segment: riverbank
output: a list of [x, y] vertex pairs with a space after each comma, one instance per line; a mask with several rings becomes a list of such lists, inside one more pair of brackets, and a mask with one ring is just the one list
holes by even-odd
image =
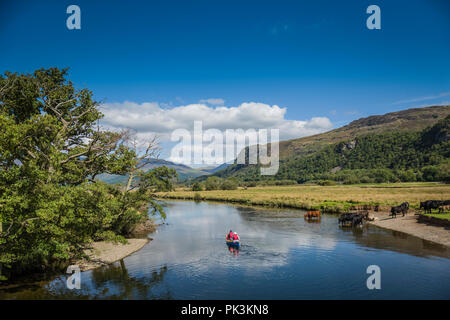
[[418, 216], [410, 213], [403, 217], [399, 216], [396, 218], [389, 217], [389, 212], [372, 212], [373, 216], [375, 216], [376, 220], [367, 222], [368, 224], [377, 226], [383, 228], [408, 234], [429, 241], [440, 244], [450, 248], [450, 231], [448, 227], [431, 224], [423, 223], [419, 221]]
[[91, 247], [85, 250], [85, 252], [89, 258], [80, 260], [74, 262], [73, 265], [78, 265], [81, 271], [85, 271], [108, 265], [121, 260], [139, 250], [152, 240], [149, 238], [144, 239], [127, 239], [127, 243], [125, 244], [102, 241], [92, 243]]
[[149, 219], [135, 226], [131, 233], [132, 238], [127, 239], [127, 243], [124, 244], [107, 241], [101, 241], [93, 242], [90, 247], [84, 250], [85, 254], [89, 257], [87, 259], [83, 259], [73, 262], [73, 265], [78, 265], [81, 271], [85, 271], [108, 265], [121, 260], [139, 250], [152, 240], [148, 235], [156, 231], [157, 226], [152, 219]]

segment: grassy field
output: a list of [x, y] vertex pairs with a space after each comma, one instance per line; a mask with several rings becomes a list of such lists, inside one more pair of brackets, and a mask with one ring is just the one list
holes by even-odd
[[245, 189], [204, 191], [194, 192], [187, 189], [181, 189], [171, 192], [158, 193], [158, 198], [203, 200], [222, 201], [252, 205], [260, 205], [274, 207], [285, 207], [303, 209], [320, 209], [325, 212], [339, 213], [355, 209], [364, 209], [364, 205], [370, 209], [379, 204], [381, 210], [389, 210], [388, 206], [398, 205], [403, 202], [409, 202], [411, 208], [419, 208], [419, 201], [450, 199], [450, 185], [434, 183], [395, 183], [391, 184], [344, 185], [334, 186], [300, 185], [290, 186], [273, 186], [257, 187]]

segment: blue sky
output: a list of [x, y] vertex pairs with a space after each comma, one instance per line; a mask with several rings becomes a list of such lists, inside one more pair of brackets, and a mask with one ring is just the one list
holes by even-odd
[[[256, 102], [285, 108], [284, 120], [306, 120], [316, 117], [327, 117], [335, 128], [357, 118], [418, 106], [448, 103], [450, 99], [450, 2], [445, 0], [411, 1], [348, 0], [344, 1], [130, 1], [63, 0], [47, 1], [12, 1], [2, 0], [0, 4], [0, 71], [30, 72], [41, 67], [70, 67], [70, 78], [77, 86], [92, 89], [97, 99], [109, 103], [121, 103], [128, 101], [135, 103], [156, 102], [165, 109], [197, 103], [208, 98], [222, 99], [227, 107], [238, 106], [245, 102]], [[67, 30], [66, 25], [66, 7], [72, 3], [81, 7], [81, 30]], [[376, 3], [381, 9], [381, 30], [368, 30], [366, 26], [366, 7]]]

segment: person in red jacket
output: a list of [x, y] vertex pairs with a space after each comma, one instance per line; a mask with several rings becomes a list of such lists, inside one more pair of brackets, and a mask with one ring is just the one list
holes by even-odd
[[240, 239], [236, 232], [234, 232], [233, 239], [234, 240], [236, 241], [237, 240], [241, 241], [240, 240]]
[[231, 229], [228, 235], [227, 233], [227, 239], [229, 240], [233, 240], [234, 235]]

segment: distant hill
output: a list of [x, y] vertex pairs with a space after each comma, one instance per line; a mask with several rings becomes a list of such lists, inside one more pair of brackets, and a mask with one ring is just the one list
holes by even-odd
[[[422, 167], [437, 165], [449, 158], [444, 149], [449, 145], [447, 141], [436, 141], [431, 145], [425, 145], [421, 139], [426, 132], [425, 128], [430, 128], [450, 115], [450, 106], [431, 106], [433, 107], [411, 109], [358, 119], [345, 126], [321, 134], [295, 139], [280, 142], [280, 170], [276, 176], [261, 176], [257, 165], [242, 165], [234, 164], [213, 174], [223, 178], [234, 177], [246, 181], [265, 180], [295, 180], [301, 182], [318, 179], [327, 179], [338, 180], [345, 179], [351, 176], [365, 177], [374, 180], [377, 172], [348, 172], [348, 170], [380, 169], [397, 170], [391, 179], [395, 179], [401, 174], [397, 171], [410, 169], [414, 171], [415, 179], [422, 179]], [[448, 129], [440, 127], [439, 132], [445, 136]], [[448, 126], [448, 120], [443, 126]]]
[[282, 159], [294, 156], [298, 156], [315, 152], [319, 150], [323, 147], [334, 143], [351, 139], [365, 134], [398, 131], [419, 131], [424, 129], [429, 126], [433, 125], [439, 120], [444, 118], [450, 114], [450, 106], [433, 106], [422, 108], [415, 108], [389, 113], [382, 115], [375, 115], [353, 121], [347, 125], [321, 134], [295, 139], [283, 141], [280, 142], [280, 158]]
[[225, 163], [216, 167], [208, 168], [201, 168], [201, 170], [210, 174], [211, 174], [224, 169], [228, 167], [233, 164]]
[[[165, 166], [171, 169], [175, 169], [178, 174], [178, 181], [182, 182], [189, 179], [198, 177], [204, 175], [208, 175], [212, 173], [215, 168], [212, 168], [208, 171], [204, 169], [200, 169], [192, 168], [186, 165], [182, 164], [176, 163], [162, 159], [152, 159], [151, 163], [143, 167], [143, 171], [148, 171], [154, 168], [158, 167]], [[127, 176], [114, 175], [106, 174], [98, 175], [98, 179], [105, 182], [113, 184], [123, 184], [127, 181]]]

